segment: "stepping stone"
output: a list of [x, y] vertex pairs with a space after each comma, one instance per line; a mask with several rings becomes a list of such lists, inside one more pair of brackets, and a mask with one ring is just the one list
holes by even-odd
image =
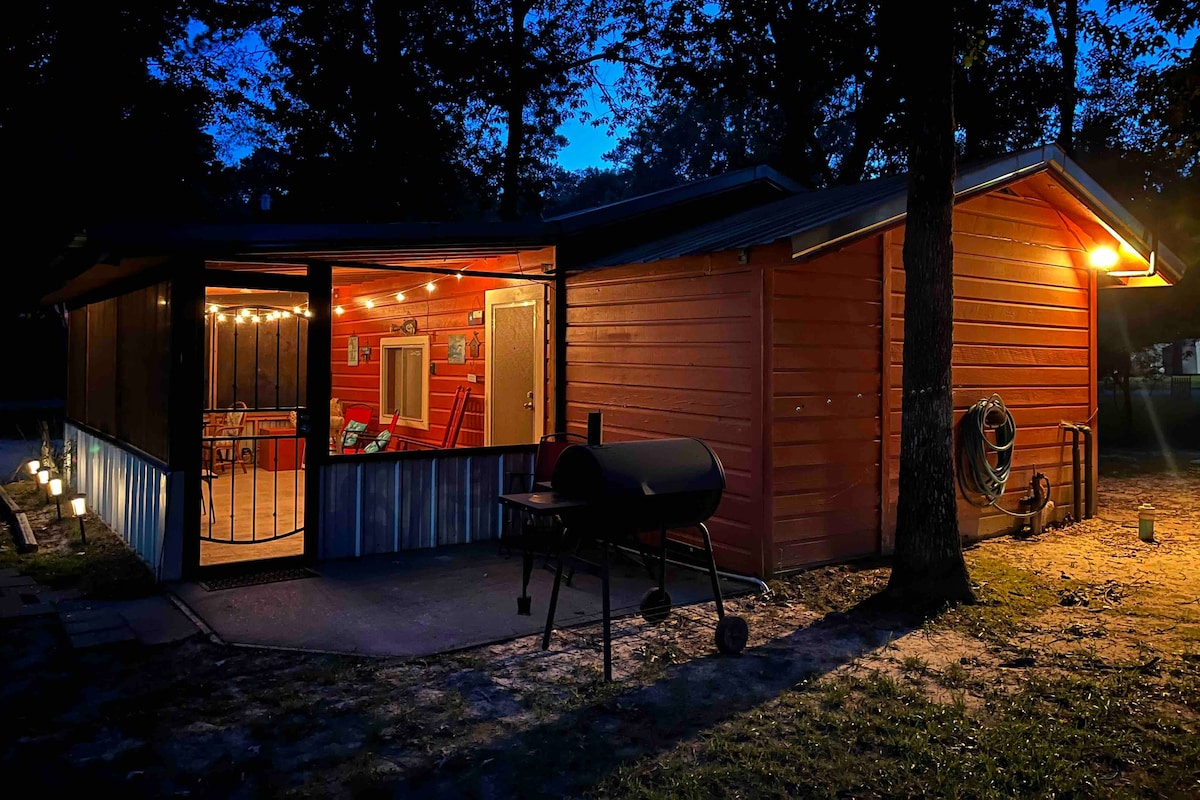
[[37, 584], [33, 578], [23, 575], [14, 575], [10, 576], [0, 576], [0, 591], [21, 587], [33, 586]]
[[69, 635], [72, 646], [77, 649], [83, 649], [124, 642], [136, 641], [136, 637], [133, 631], [125, 625], [120, 627], [86, 632], [75, 635]]
[[91, 615], [84, 619], [63, 620], [64, 626], [68, 635], [72, 637], [83, 634], [116, 629], [127, 627], [125, 621], [119, 614], [111, 612]]
[[0, 570], [0, 578], [5, 578], [18, 576], [20, 574], [18, 569], [14, 568], [5, 568]]

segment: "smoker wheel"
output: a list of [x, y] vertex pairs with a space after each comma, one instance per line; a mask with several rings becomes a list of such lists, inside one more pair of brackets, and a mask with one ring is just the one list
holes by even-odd
[[749, 629], [746, 620], [738, 616], [726, 616], [717, 622], [715, 640], [717, 648], [721, 653], [733, 655], [741, 653], [747, 644]]
[[643, 595], [640, 604], [640, 612], [645, 620], [652, 623], [660, 623], [669, 616], [671, 609], [671, 597], [667, 591], [657, 588], [652, 588]]

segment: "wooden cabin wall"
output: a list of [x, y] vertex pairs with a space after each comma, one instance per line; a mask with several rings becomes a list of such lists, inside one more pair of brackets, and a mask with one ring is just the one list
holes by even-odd
[[[1079, 243], [1053, 208], [1043, 200], [995, 192], [962, 203], [954, 213], [955, 282], [953, 375], [955, 413], [957, 421], [971, 403], [998, 392], [1012, 412], [1018, 429], [1013, 470], [1002, 506], [1014, 511], [1035, 470], [1045, 473], [1054, 486], [1053, 497], [1060, 515], [1072, 505], [1070, 437], [1059, 426], [1060, 420], [1087, 422], [1095, 410], [1093, 350], [1095, 329], [1093, 276], [1085, 263]], [[902, 268], [903, 227], [886, 232], [885, 263], [890, 272], [890, 334], [888, 382], [887, 501], [882, 525], [884, 546], [888, 550], [894, 536], [899, 464], [905, 274]], [[982, 512], [960, 499], [960, 531], [969, 540], [1012, 529], [1015, 521], [993, 508]]]
[[[430, 358], [436, 372], [430, 376], [430, 429], [396, 427], [397, 434], [436, 444], [441, 444], [457, 388], [463, 385], [471, 390], [457, 444], [458, 448], [484, 446], [485, 423], [486, 319], [474, 325], [468, 324], [468, 312], [485, 310], [486, 291], [524, 285], [507, 279], [471, 277], [468, 271], [461, 280], [452, 277], [439, 279], [432, 294], [424, 288], [430, 277], [414, 273], [386, 273], [378, 280], [335, 289], [334, 305], [343, 307], [345, 313], [333, 316], [332, 396], [340, 399], [344, 405], [363, 403], [372, 407], [372, 428], [379, 426], [381, 339], [407, 335], [397, 329], [404, 319], [417, 319], [417, 335], [430, 335]], [[468, 345], [465, 364], [455, 365], [448, 363], [448, 335], [464, 334]], [[371, 359], [350, 367], [347, 363], [347, 346], [351, 335], [359, 337], [359, 348], [372, 347]], [[478, 357], [472, 357], [469, 345], [476, 334], [481, 344]], [[370, 297], [377, 305], [369, 310], [362, 302]], [[548, 384], [553, 379], [549, 361], [545, 373]], [[403, 290], [405, 302], [397, 302], [395, 294]], [[476, 382], [469, 382], [468, 374], [476, 376]], [[547, 359], [552, 349], [546, 348]]]
[[117, 439], [163, 461], [168, 460], [169, 440], [167, 408], [170, 374], [170, 285], [161, 283], [113, 298], [95, 302], [72, 311], [69, 317], [68, 390], [68, 416], [76, 421]]
[[614, 441], [687, 436], [698, 438], [709, 444], [724, 463], [728, 485], [718, 511], [709, 524], [719, 565], [739, 572], [763, 575], [763, 456], [761, 444], [762, 391], [762, 268], [739, 262], [738, 254], [731, 252], [590, 271], [568, 277], [566, 328], [566, 428], [585, 435], [588, 411], [603, 412], [605, 440]]
[[771, 565], [775, 571], [806, 565], [845, 560], [878, 552], [881, 490], [882, 244], [877, 236], [806, 261], [792, 263], [789, 251], [773, 271], [771, 346], [772, 412], [766, 441], [771, 453], [772, 515]]

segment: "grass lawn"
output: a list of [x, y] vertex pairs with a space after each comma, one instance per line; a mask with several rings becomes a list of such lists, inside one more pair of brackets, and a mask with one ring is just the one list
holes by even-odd
[[[830, 567], [775, 582], [772, 598], [736, 598], [729, 605], [751, 620], [751, 645], [740, 658], [713, 655], [710, 608], [685, 609], [657, 628], [633, 619], [618, 624], [617, 682], [602, 684], [593, 631], [557, 636], [550, 652], [542, 653], [533, 638], [417, 661], [280, 652], [219, 645], [200, 637], [162, 648], [70, 652], [51, 623], [43, 619], [8, 627], [0, 638], [0, 768], [58, 792], [114, 788], [132, 796], [195, 795], [698, 798], [721, 797], [1200, 797], [1200, 544], [1200, 468], [1171, 474], [1130, 471], [1100, 484], [1101, 517], [1033, 539], [996, 539], [970, 549], [966, 557], [981, 602], [919, 619], [872, 599], [888, 578], [886, 566]], [[1149, 496], [1159, 508], [1158, 543], [1136, 539], [1136, 504]]]
[[152, 574], [141, 560], [106, 526], [91, 514], [84, 518], [88, 544], [84, 548], [80, 540], [78, 520], [71, 515], [68, 503], [63, 501], [64, 518], [59, 520], [54, 504], [46, 502], [44, 492], [29, 480], [5, 484], [5, 489], [26, 514], [39, 545], [38, 552], [19, 553], [6, 530], [0, 542], [0, 568], [15, 568], [39, 582], [56, 589], [73, 590], [93, 599], [123, 599], [143, 596], [156, 592]]

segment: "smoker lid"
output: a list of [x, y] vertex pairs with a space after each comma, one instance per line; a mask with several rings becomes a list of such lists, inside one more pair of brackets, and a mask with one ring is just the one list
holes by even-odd
[[723, 466], [717, 457], [706, 444], [694, 438], [674, 438], [595, 445], [574, 445], [563, 451], [557, 462], [552, 483], [557, 491], [578, 496], [647, 496], [676, 494], [699, 491], [724, 490], [726, 482]]

